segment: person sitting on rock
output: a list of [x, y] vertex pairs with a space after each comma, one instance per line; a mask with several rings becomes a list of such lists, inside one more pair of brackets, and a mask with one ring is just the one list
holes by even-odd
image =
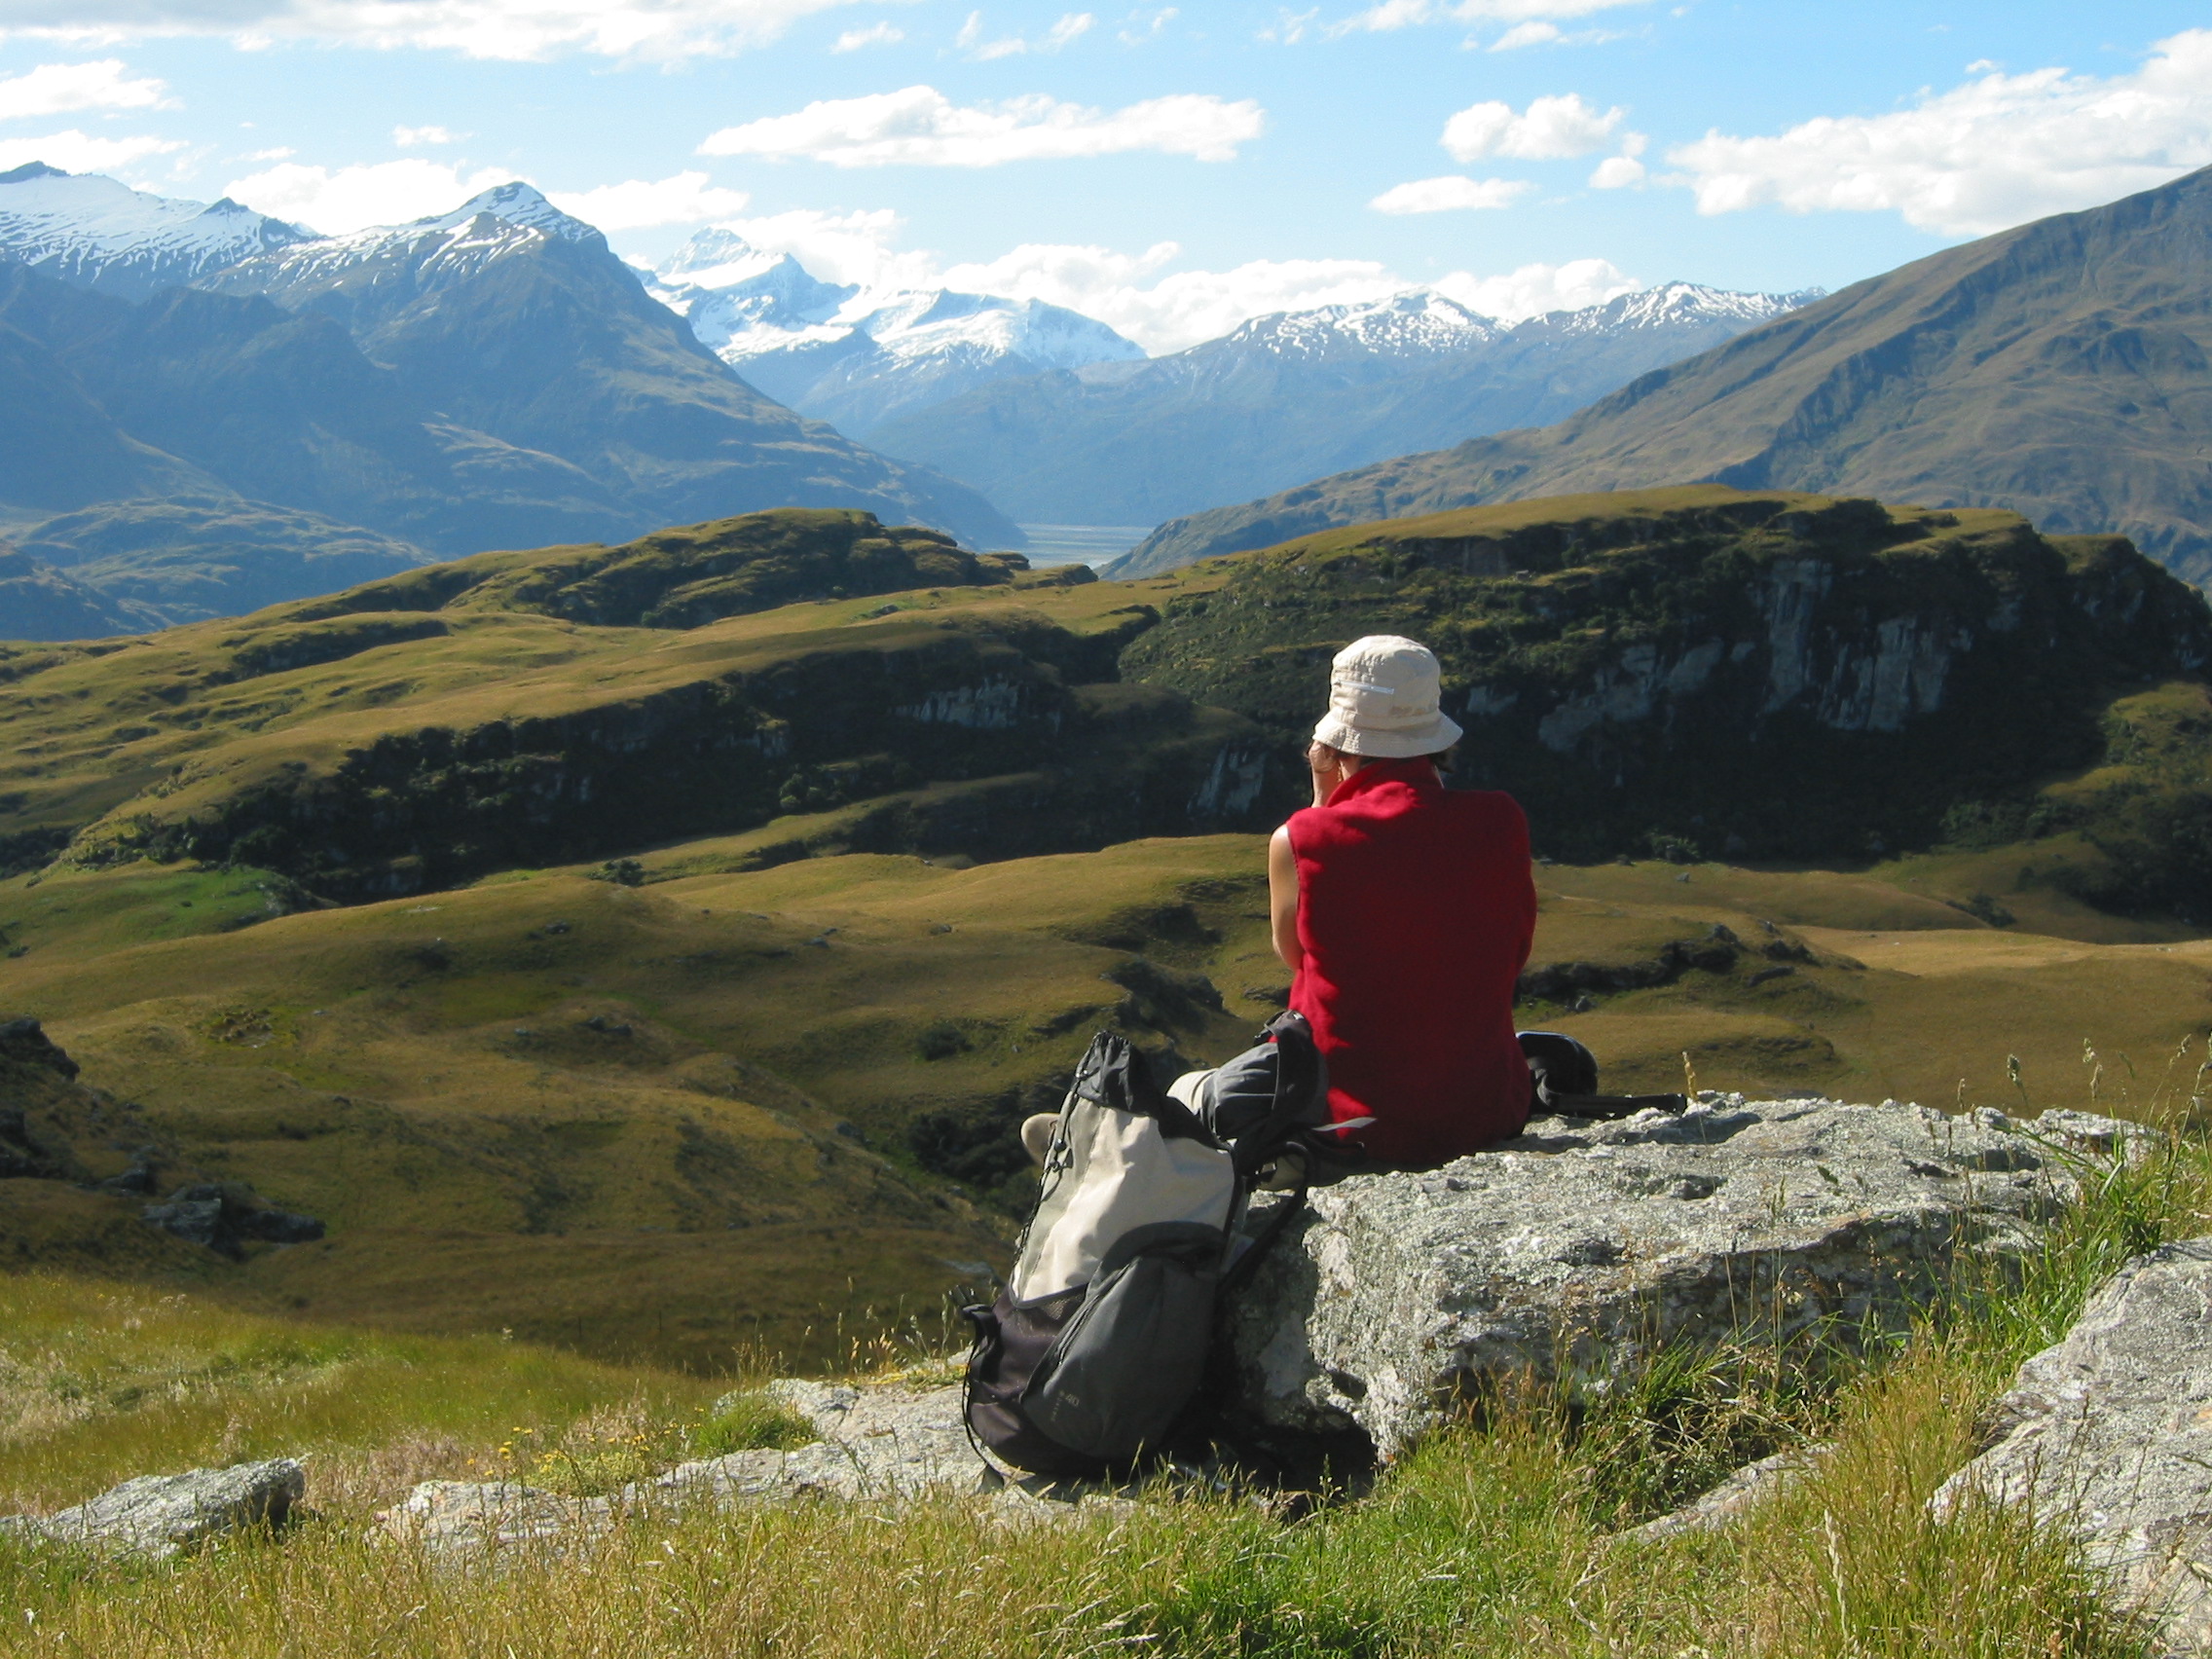
[[1440, 778], [1462, 729], [1441, 712], [1439, 660], [1425, 646], [1403, 637], [1377, 635], [1354, 641], [1332, 661], [1329, 707], [1307, 753], [1314, 796], [1272, 836], [1268, 864], [1273, 946], [1294, 975], [1288, 1007], [1306, 1016], [1328, 1065], [1333, 1121], [1374, 1120], [1343, 1137], [1365, 1148], [1368, 1168], [1428, 1169], [1516, 1133], [1530, 1115], [1531, 1080], [1513, 1021], [1513, 988], [1530, 952], [1536, 911], [1528, 824], [1520, 805], [1505, 793], [1447, 789]]

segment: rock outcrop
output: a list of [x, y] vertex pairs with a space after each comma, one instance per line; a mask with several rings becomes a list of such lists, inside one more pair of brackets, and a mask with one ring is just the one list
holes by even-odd
[[179, 1238], [236, 1258], [250, 1240], [291, 1245], [323, 1238], [326, 1227], [318, 1218], [268, 1207], [250, 1189], [235, 1182], [191, 1184], [171, 1194], [163, 1201], [146, 1205], [141, 1216], [148, 1223]]
[[814, 1497], [880, 1500], [968, 1494], [986, 1504], [995, 1520], [1013, 1527], [1045, 1525], [1106, 1508], [1124, 1508], [1131, 1500], [1110, 1490], [1057, 1487], [1039, 1478], [1008, 1484], [980, 1459], [962, 1426], [962, 1386], [851, 1385], [783, 1379], [766, 1389], [784, 1406], [810, 1419], [822, 1439], [792, 1450], [749, 1450], [684, 1463], [607, 1496], [576, 1498], [514, 1483], [424, 1482], [380, 1519], [385, 1534], [441, 1557], [463, 1557], [522, 1546], [547, 1545], [597, 1537], [625, 1514], [701, 1504], [729, 1507]]
[[1871, 1107], [1819, 1099], [1757, 1102], [1710, 1092], [1680, 1118], [1649, 1112], [1616, 1124], [1539, 1119], [1518, 1139], [1428, 1173], [1354, 1177], [1311, 1194], [1310, 1207], [1260, 1266], [1228, 1325], [1232, 1358], [1244, 1402], [1265, 1423], [1298, 1432], [1363, 1430], [1385, 1458], [1418, 1440], [1456, 1397], [1515, 1374], [1600, 1387], [1671, 1344], [1855, 1342], [1871, 1330], [1897, 1328], [1966, 1261], [2027, 1250], [2075, 1187], [2072, 1154], [2114, 1147], [2131, 1126], [2063, 1111], [2020, 1124], [1986, 1109], [1964, 1118], [1893, 1102]]
[[173, 1475], [135, 1477], [84, 1504], [41, 1518], [18, 1517], [0, 1519], [0, 1533], [161, 1561], [217, 1535], [256, 1526], [281, 1527], [306, 1489], [302, 1465], [289, 1458], [276, 1458]]
[[2133, 1261], [2094, 1296], [2065, 1339], [2027, 1360], [1993, 1413], [1995, 1439], [1989, 1449], [1940, 1488], [1932, 1502], [1939, 1512], [1976, 1499], [2025, 1505], [2046, 1523], [2077, 1534], [2120, 1604], [2157, 1621], [2163, 1653], [2194, 1654], [2212, 1651], [2212, 1237], [2164, 1245]]

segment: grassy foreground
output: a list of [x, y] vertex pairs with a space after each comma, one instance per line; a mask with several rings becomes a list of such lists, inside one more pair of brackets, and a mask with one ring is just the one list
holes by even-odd
[[[901, 1508], [821, 1501], [748, 1512], [640, 1515], [598, 1544], [459, 1569], [367, 1538], [372, 1513], [420, 1476], [517, 1462], [516, 1442], [642, 1442], [688, 1415], [703, 1431], [708, 1386], [495, 1342], [302, 1337], [293, 1329], [57, 1279], [1, 1279], [0, 1444], [16, 1495], [56, 1502], [95, 1491], [118, 1472], [281, 1449], [310, 1454], [312, 1519], [283, 1539], [242, 1538], [158, 1569], [0, 1547], [0, 1652], [253, 1656], [361, 1654], [534, 1656], [1201, 1654], [1836, 1655], [2116, 1656], [2146, 1653], [2145, 1635], [2101, 1606], [2070, 1546], [2012, 1511], [1970, 1504], [1937, 1522], [1926, 1500], [1976, 1449], [1975, 1420], [2023, 1357], [2055, 1338], [2113, 1268], [2159, 1239], [2205, 1232], [2212, 1151], [2187, 1126], [2132, 1165], [2092, 1168], [2086, 1196], [2038, 1255], [2004, 1277], [1959, 1283], [1910, 1339], [1805, 1387], [1804, 1371], [1740, 1355], [1670, 1363], [1608, 1403], [1505, 1398], [1422, 1447], [1358, 1500], [1325, 1503], [1291, 1523], [1237, 1495], [1157, 1487], [1146, 1503], [1054, 1528], [1014, 1531], [955, 1500]], [[1644, 1543], [1609, 1535], [1703, 1489], [1746, 1456], [1817, 1439], [1836, 1449], [1804, 1483], [1728, 1531]], [[2181, 1068], [2163, 1115], [2182, 1125], [2197, 1112], [2204, 1075]], [[167, 1366], [166, 1386], [113, 1382]]]

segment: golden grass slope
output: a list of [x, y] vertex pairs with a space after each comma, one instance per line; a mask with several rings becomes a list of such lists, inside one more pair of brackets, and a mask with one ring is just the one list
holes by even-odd
[[[134, 1205], [39, 1182], [0, 1183], [0, 1233], [41, 1240], [35, 1259], [189, 1282], [247, 1306], [412, 1331], [507, 1330], [593, 1352], [718, 1371], [748, 1346], [819, 1360], [834, 1349], [836, 1314], [923, 1306], [999, 1264], [1025, 1188], [1014, 1130], [1024, 1112], [1046, 1109], [1092, 1029], [1119, 1025], [1173, 1067], [1226, 1058], [1271, 1014], [1288, 979], [1267, 943], [1261, 837], [1216, 835], [957, 868], [907, 856], [831, 855], [749, 870], [751, 837], [692, 842], [646, 856], [635, 889], [571, 870], [517, 872], [454, 892], [233, 925], [267, 909], [250, 875], [140, 866], [0, 885], [0, 926], [19, 954], [0, 962], [0, 1007], [35, 1012], [127, 1117], [74, 1131], [93, 1174], [115, 1173], [141, 1143], [161, 1147], [170, 1183], [229, 1178], [331, 1224], [322, 1244], [256, 1250], [238, 1267], [134, 1231]], [[2211, 1017], [2212, 945], [2175, 928], [2120, 923], [2046, 888], [2001, 889], [2026, 919], [1999, 930], [1966, 910], [2002, 872], [1987, 855], [1848, 873], [1642, 865], [1543, 867], [1535, 963], [1635, 967], [1725, 927], [1746, 945], [1725, 965], [1639, 988], [1531, 1001], [1520, 1017], [1588, 1041], [1621, 1088], [1699, 1087], [2021, 1107], [2079, 1097], [2094, 1074], [2100, 1102], [2125, 1114]]]

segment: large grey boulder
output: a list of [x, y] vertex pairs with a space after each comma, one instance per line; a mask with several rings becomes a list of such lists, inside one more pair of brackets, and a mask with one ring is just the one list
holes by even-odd
[[300, 1463], [280, 1458], [173, 1475], [137, 1477], [84, 1504], [41, 1518], [16, 1517], [0, 1522], [0, 1528], [18, 1535], [159, 1560], [216, 1535], [255, 1525], [282, 1526], [306, 1486]]
[[2212, 1238], [2166, 1245], [2132, 1262], [2090, 1300], [2066, 1338], [2026, 1361], [1992, 1415], [1995, 1443], [1945, 1484], [1931, 1501], [1939, 1513], [1975, 1499], [2024, 1504], [2046, 1523], [2075, 1532], [2120, 1603], [2157, 1621], [2166, 1654], [2212, 1653]]
[[1457, 1394], [1513, 1374], [1603, 1385], [1669, 1344], [1793, 1340], [1818, 1328], [1845, 1342], [1902, 1321], [1936, 1293], [1959, 1256], [2024, 1251], [2074, 1189], [2079, 1156], [2113, 1151], [2134, 1126], [2068, 1112], [2019, 1124], [1988, 1109], [1960, 1118], [1894, 1101], [1871, 1107], [1819, 1099], [1761, 1101], [1709, 1093], [1680, 1118], [1649, 1112], [1617, 1124], [1539, 1119], [1518, 1139], [1428, 1173], [1357, 1176], [1316, 1191], [1227, 1317], [1232, 1358], [1243, 1402], [1266, 1423], [1302, 1432], [1362, 1429], [1385, 1458], [1417, 1440]]

